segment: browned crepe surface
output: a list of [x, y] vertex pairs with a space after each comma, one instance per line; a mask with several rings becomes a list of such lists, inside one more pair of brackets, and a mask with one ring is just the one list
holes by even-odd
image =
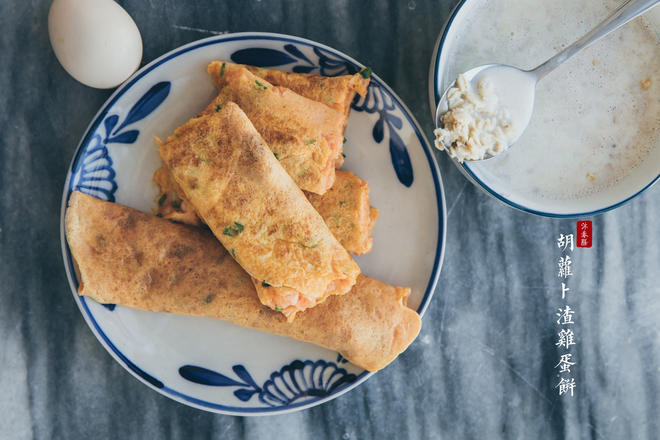
[[330, 297], [322, 304], [299, 314], [293, 323], [288, 323], [283, 315], [260, 304], [250, 278], [209, 232], [188, 226], [176, 224], [120, 205], [102, 201], [78, 192], [72, 192], [66, 214], [66, 232], [68, 244], [79, 269], [79, 294], [88, 296], [102, 303], [113, 303], [146, 310], [209, 317], [319, 345], [337, 351], [357, 366], [373, 371], [384, 368], [414, 340], [420, 329], [421, 321], [416, 312], [404, 306], [410, 289], [390, 286], [362, 275], [348, 295]]
[[332, 186], [335, 176], [334, 171], [336, 161], [340, 158], [343, 147], [343, 115], [316, 101], [304, 97], [286, 88], [274, 86], [262, 78], [256, 76], [243, 67], [224, 76], [224, 85], [212, 103], [206, 108], [205, 112], [213, 112], [228, 102], [235, 102], [246, 114], [285, 169], [299, 187], [307, 191], [322, 194]]
[[255, 280], [255, 286], [262, 303], [293, 318], [296, 312], [316, 305], [330, 295], [341, 295], [349, 291], [359, 273], [359, 268], [332, 234], [325, 223], [275, 157], [243, 111], [235, 103], [225, 102], [222, 109], [191, 120], [176, 130], [159, 149], [160, 154], [185, 197], [219, 240], [232, 254], [236, 260]]
[[[369, 206], [369, 188], [367, 182], [360, 179], [352, 173], [347, 171], [337, 170], [335, 183], [329, 191], [322, 195], [304, 192], [309, 201], [321, 216], [332, 233], [342, 246], [349, 252], [356, 255], [364, 254], [371, 251], [373, 242], [372, 233], [378, 214], [377, 209]], [[165, 165], [155, 172], [153, 179], [159, 188], [157, 214], [164, 218], [199, 227], [202, 223], [191, 204], [187, 201]]]
[[331, 189], [322, 196], [310, 193], [306, 194], [309, 201], [324, 219], [329, 228], [342, 245], [353, 254], [364, 254], [371, 251], [373, 243], [372, 232], [377, 216], [377, 210], [369, 206], [369, 188], [367, 182], [359, 178], [352, 172], [337, 170], [335, 183]]
[[[273, 85], [287, 88], [304, 97], [324, 104], [343, 115], [342, 128], [343, 133], [347, 123], [351, 104], [357, 92], [362, 97], [366, 96], [370, 78], [366, 78], [360, 73], [330, 77], [313, 74], [293, 73], [277, 70], [246, 65], [242, 65], [221, 61], [215, 61], [209, 64], [207, 70], [216, 86], [220, 89], [225, 85], [225, 77], [231, 72], [241, 68], [245, 68], [255, 75], [266, 80]], [[338, 155], [335, 162], [337, 169], [343, 164], [343, 155]]]
[[294, 73], [273, 69], [245, 65], [241, 65], [223, 61], [215, 61], [209, 64], [207, 70], [218, 88], [223, 87], [223, 79], [225, 75], [238, 68], [244, 67], [254, 74], [277, 86], [285, 87], [305, 97], [322, 103], [345, 115], [347, 119], [350, 110], [350, 106], [356, 93], [363, 97], [366, 96], [367, 90], [370, 80], [359, 73], [352, 75], [343, 75], [331, 77], [307, 73]]

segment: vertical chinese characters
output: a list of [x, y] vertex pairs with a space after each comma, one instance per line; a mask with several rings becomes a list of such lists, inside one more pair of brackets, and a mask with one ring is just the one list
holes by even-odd
[[[557, 335], [558, 339], [555, 345], [560, 350], [565, 352], [560, 355], [560, 359], [554, 368], [558, 370], [559, 382], [556, 386], [560, 396], [565, 395], [573, 396], [574, 390], [576, 385], [573, 377], [565, 377], [571, 373], [571, 367], [577, 363], [573, 360], [573, 354], [567, 352], [571, 346], [576, 345], [574, 330], [570, 327], [575, 324], [574, 316], [576, 312], [566, 302], [563, 307], [558, 307], [556, 324], [561, 327]], [[565, 302], [567, 294], [571, 289], [567, 285], [569, 277], [573, 276], [572, 267], [572, 261], [569, 253], [573, 252], [575, 243], [573, 234], [560, 234], [556, 241], [557, 246], [560, 250], [561, 254], [558, 260], [557, 278], [564, 280], [561, 283], [561, 297]]]

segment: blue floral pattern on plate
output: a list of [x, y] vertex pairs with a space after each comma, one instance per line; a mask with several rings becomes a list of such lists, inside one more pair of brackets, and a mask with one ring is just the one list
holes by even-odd
[[99, 127], [93, 135], [86, 148], [81, 159], [77, 163], [71, 179], [71, 186], [72, 190], [84, 192], [99, 199], [114, 202], [114, 195], [119, 186], [115, 181], [116, 174], [113, 168], [113, 162], [109, 154], [107, 145], [111, 143], [133, 144], [138, 138], [140, 131], [136, 129], [128, 130], [123, 130], [128, 126], [143, 119], [153, 112], [168, 96], [171, 86], [171, 82], [159, 82], [150, 88], [132, 107], [121, 124], [116, 127], [120, 117], [117, 113], [106, 116], [102, 123], [103, 131]]
[[313, 52], [317, 58], [315, 63], [297, 47], [293, 44], [288, 43], [283, 46], [283, 51], [267, 48], [256, 47], [238, 50], [231, 55], [231, 59], [234, 63], [252, 65], [262, 67], [274, 67], [296, 63], [302, 63], [292, 67], [292, 71], [296, 73], [316, 73], [325, 76], [336, 76], [346, 74], [353, 74], [359, 72], [359, 66], [344, 60], [336, 58], [327, 52], [317, 47], [312, 48]]
[[194, 365], [184, 365], [179, 370], [179, 374], [185, 379], [201, 385], [225, 387], [239, 387], [233, 393], [240, 401], [247, 402], [256, 394], [260, 402], [268, 407], [286, 406], [311, 397], [322, 398], [330, 395], [337, 389], [343, 385], [352, 383], [357, 379], [357, 375], [350, 373], [333, 363], [322, 360], [313, 361], [309, 360], [305, 361], [296, 360], [270, 375], [269, 379], [261, 386], [257, 384], [244, 366], [239, 364], [231, 368], [239, 380], [234, 379], [212, 370]]

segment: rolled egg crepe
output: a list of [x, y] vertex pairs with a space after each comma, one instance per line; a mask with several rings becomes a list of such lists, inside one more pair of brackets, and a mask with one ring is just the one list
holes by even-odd
[[[307, 198], [324, 220], [331, 232], [343, 247], [350, 253], [357, 255], [363, 254], [371, 251], [373, 242], [372, 233], [378, 214], [377, 209], [369, 206], [369, 188], [367, 182], [360, 179], [352, 173], [347, 171], [337, 170], [335, 183], [323, 196], [303, 191]], [[196, 214], [191, 203], [187, 201], [165, 165], [155, 171], [153, 180], [159, 188], [159, 194], [156, 200], [158, 204], [156, 212], [164, 218], [195, 226], [199, 226], [203, 223]]]
[[338, 242], [319, 215], [280, 164], [243, 111], [233, 102], [225, 102], [222, 109], [193, 119], [177, 129], [160, 147], [159, 152], [179, 187], [198, 215], [236, 260], [253, 278], [261, 302], [293, 319], [296, 312], [315, 306], [331, 295], [341, 295], [347, 293], [355, 283], [360, 269]]
[[[274, 85], [287, 88], [304, 97], [324, 104], [343, 115], [342, 128], [342, 134], [346, 129], [351, 104], [357, 92], [362, 98], [366, 96], [370, 80], [369, 75], [364, 72], [351, 75], [343, 75], [332, 77], [310, 74], [284, 72], [279, 70], [237, 64], [221, 61], [214, 61], [206, 68], [218, 90], [224, 87], [226, 75], [240, 68], [245, 68], [255, 75]], [[338, 169], [343, 163], [343, 155], [338, 155], [334, 164]]]
[[201, 229], [178, 224], [116, 204], [102, 201], [79, 192], [72, 192], [65, 218], [66, 237], [79, 274], [78, 294], [87, 296], [101, 303], [113, 303], [145, 310], [216, 318], [239, 325], [316, 344], [339, 352], [353, 364], [371, 371], [376, 371], [386, 366], [414, 340], [420, 329], [421, 321], [417, 313], [405, 306], [410, 289], [390, 286], [361, 275], [349, 295], [329, 297], [324, 303], [299, 314], [294, 322], [288, 323], [284, 316], [260, 305], [249, 275], [240, 268], [211, 234]]
[[359, 178], [351, 172], [337, 170], [335, 183], [328, 192], [321, 196], [316, 194], [308, 193], [307, 198], [324, 219], [329, 228], [347, 250], [352, 253], [358, 255], [370, 252], [373, 244], [372, 232], [378, 213], [377, 209], [369, 206], [369, 188], [367, 182]]
[[224, 79], [226, 75], [240, 68], [245, 68], [255, 75], [276, 86], [285, 87], [307, 98], [320, 102], [345, 115], [344, 126], [350, 110], [350, 106], [356, 93], [363, 97], [366, 95], [370, 79], [365, 73], [357, 73], [353, 75], [343, 75], [332, 77], [306, 73], [293, 73], [272, 69], [238, 64], [222, 61], [214, 61], [208, 65], [207, 70], [216, 86], [220, 89], [224, 86]]
[[341, 156], [343, 145], [343, 115], [320, 103], [304, 97], [286, 88], [274, 86], [262, 78], [256, 76], [243, 67], [225, 75], [225, 85], [220, 90], [218, 95], [205, 110], [209, 114], [222, 107], [228, 102], [235, 102], [243, 110], [286, 171], [301, 189], [319, 194], [325, 193], [335, 181], [335, 163]]

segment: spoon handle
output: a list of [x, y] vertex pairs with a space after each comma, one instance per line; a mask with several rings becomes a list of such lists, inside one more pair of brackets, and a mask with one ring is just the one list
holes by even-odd
[[538, 81], [551, 71], [580, 51], [621, 26], [640, 15], [659, 3], [660, 0], [628, 0], [617, 9], [607, 18], [581, 38], [531, 71], [529, 72], [536, 75]]

